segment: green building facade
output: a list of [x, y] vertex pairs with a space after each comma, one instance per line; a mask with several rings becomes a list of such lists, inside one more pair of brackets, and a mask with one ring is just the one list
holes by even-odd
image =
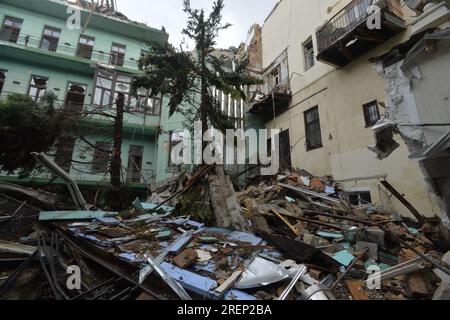
[[[130, 83], [133, 75], [139, 74], [138, 61], [152, 43], [165, 44], [168, 40], [168, 34], [163, 30], [158, 30], [129, 20], [119, 15], [108, 15], [69, 5], [64, 1], [50, 0], [0, 0], [0, 99], [5, 99], [9, 93], [19, 93], [29, 95], [35, 100], [41, 99], [45, 92], [52, 92], [58, 96], [58, 107], [72, 114], [79, 114], [82, 118], [80, 129], [83, 133], [77, 138], [61, 138], [54, 147], [55, 161], [72, 175], [80, 185], [99, 185], [108, 183], [107, 156], [98, 150], [112, 149], [113, 123], [111, 119], [98, 113], [115, 114], [114, 102], [119, 92], [126, 96], [122, 149], [123, 181], [136, 188], [145, 188], [150, 183], [163, 180], [173, 175], [177, 169], [169, 165], [170, 132], [183, 129], [183, 115], [168, 116], [167, 99], [159, 97], [149, 97], [145, 91], [140, 92], [139, 98], [129, 95]], [[80, 28], [73, 25], [73, 7], [80, 13]], [[52, 177], [41, 175], [27, 179], [31, 182], [45, 182]], [[17, 181], [17, 176], [2, 174], [1, 180]]]

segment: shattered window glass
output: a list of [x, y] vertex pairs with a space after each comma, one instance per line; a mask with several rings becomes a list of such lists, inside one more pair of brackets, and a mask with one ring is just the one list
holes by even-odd
[[9, 41], [7, 42], [17, 43], [20, 33], [23, 21], [23, 20], [10, 17], [5, 17], [2, 28], [0, 31], [0, 40]]
[[32, 76], [30, 82], [28, 94], [33, 100], [33, 101], [40, 102], [43, 97], [45, 94], [47, 88], [48, 78], [39, 76]]
[[44, 31], [43, 32], [40, 48], [46, 50], [54, 52], [57, 50], [58, 45], [61, 33], [61, 30], [59, 29], [54, 28], [50, 27], [45, 27]]
[[87, 59], [91, 59], [93, 51], [95, 40], [95, 38], [90, 37], [81, 35], [83, 36], [80, 36], [77, 51], [77, 56]]
[[303, 47], [304, 51], [304, 56], [305, 62], [304, 60], [305, 66], [305, 70], [307, 70], [314, 66], [315, 62], [315, 56], [313, 44], [312, 39], [311, 39], [305, 43]]

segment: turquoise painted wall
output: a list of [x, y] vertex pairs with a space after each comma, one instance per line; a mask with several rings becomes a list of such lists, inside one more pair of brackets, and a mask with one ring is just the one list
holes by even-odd
[[[82, 30], [71, 30], [67, 28], [65, 20], [28, 11], [21, 8], [13, 7], [6, 4], [0, 3], [0, 22], [3, 24], [5, 16], [23, 19], [23, 23], [20, 35], [23, 36], [29, 35], [31, 40], [29, 46], [33, 47], [38, 47], [40, 43], [41, 37], [45, 26], [57, 28], [62, 30], [57, 52], [71, 55], [75, 55], [75, 53]], [[129, 61], [128, 67], [137, 69], [137, 62], [141, 54], [141, 50], [147, 48], [147, 44], [142, 42], [115, 34], [92, 28], [88, 26], [84, 34], [95, 38], [94, 50], [98, 51], [102, 51], [106, 54], [110, 53], [111, 49], [112, 43], [118, 43], [126, 46], [125, 60]], [[105, 55], [103, 62], [107, 63], [109, 58], [107, 55]]]
[[[58, 97], [61, 107], [65, 99], [69, 82], [87, 85], [87, 95], [85, 100], [86, 108], [91, 109], [91, 98], [93, 93], [95, 69], [89, 66], [90, 61], [86, 60], [86, 65], [76, 69], [71, 69], [73, 63], [63, 57], [37, 49], [34, 53], [28, 48], [0, 41], [0, 69], [8, 70], [3, 90], [0, 99], [4, 99], [8, 93], [12, 92], [26, 94], [30, 83], [31, 75], [45, 76], [49, 78], [48, 91], [53, 91]], [[125, 172], [128, 165], [130, 146], [135, 145], [144, 147], [144, 156], [142, 168], [142, 183], [149, 183], [155, 180], [158, 160], [157, 156], [158, 128], [160, 124], [160, 117], [138, 113], [131, 113], [127, 112], [124, 116], [124, 126], [122, 150], [122, 162]], [[21, 35], [30, 35], [35, 42], [30, 42], [27, 46], [38, 48], [44, 26], [48, 26], [62, 29], [61, 36], [57, 52], [73, 59], [80, 34], [80, 30], [70, 30], [66, 28], [65, 20], [39, 14], [5, 4], [0, 1], [0, 25], [6, 15], [23, 19]], [[94, 50], [109, 53], [113, 42], [127, 46], [125, 59], [138, 61], [142, 49], [147, 49], [147, 44], [141, 41], [121, 36], [114, 33], [87, 27], [85, 34], [96, 38]], [[108, 176], [104, 174], [92, 174], [92, 165], [75, 164], [70, 174], [78, 180], [99, 181], [108, 181]], [[73, 160], [81, 162], [91, 162], [95, 151], [80, 139], [76, 143], [73, 156]], [[93, 134], [86, 136], [87, 140], [94, 144], [98, 141], [105, 141], [109, 138], [93, 130]], [[177, 126], [177, 120], [171, 123], [171, 128]], [[163, 106], [163, 115], [166, 111]], [[167, 103], [165, 98], [162, 103]], [[111, 132], [109, 137], [113, 138]]]

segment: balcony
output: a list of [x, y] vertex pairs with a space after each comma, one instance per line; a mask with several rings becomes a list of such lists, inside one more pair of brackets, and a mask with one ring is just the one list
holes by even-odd
[[[352, 1], [316, 31], [318, 51], [317, 59], [322, 62], [329, 64], [336, 67], [342, 67], [368, 52], [395, 35], [401, 32], [406, 28], [402, 16], [400, 4], [397, 0], [387, 0], [375, 1], [375, 5], [381, 9], [378, 16], [370, 10], [373, 0], [355, 0]], [[381, 24], [381, 28], [371, 25], [378, 17]]]
[[62, 44], [61, 41], [45, 48], [41, 48], [41, 38], [35, 37], [30, 35], [22, 34], [18, 35], [11, 32], [11, 30], [5, 29], [0, 29], [0, 41], [11, 43], [11, 45], [26, 48], [31, 48], [38, 49], [50, 53], [50, 54], [55, 53], [77, 58], [86, 61], [87, 63], [96, 62], [108, 65], [115, 65], [132, 69], [138, 69], [138, 61], [118, 57], [117, 54], [103, 53], [105, 52], [94, 50], [88, 50], [85, 48], [78, 48], [77, 44], [73, 46], [67, 43]]

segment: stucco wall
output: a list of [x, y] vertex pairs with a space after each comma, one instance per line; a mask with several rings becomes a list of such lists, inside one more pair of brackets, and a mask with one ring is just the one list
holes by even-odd
[[[375, 100], [385, 101], [384, 80], [377, 74], [368, 60], [387, 51], [393, 46], [409, 38], [407, 31], [385, 42], [372, 51], [340, 69], [336, 69], [317, 61], [314, 67], [304, 71], [302, 44], [311, 34], [315, 45], [315, 30], [328, 18], [333, 15], [349, 1], [310, 1], [282, 0], [276, 9], [266, 21], [262, 29], [263, 55], [263, 68], [268, 66], [282, 51], [288, 48], [289, 71], [291, 75], [291, 85], [293, 96], [290, 109], [276, 118], [266, 123], [266, 128], [290, 129], [291, 153], [293, 166], [304, 169], [319, 176], [330, 175], [339, 180], [382, 175], [387, 175], [387, 180], [396, 188], [423, 214], [429, 216], [441, 214], [438, 202], [430, 192], [417, 163], [408, 159], [409, 152], [400, 137], [396, 137], [401, 146], [388, 159], [381, 161], [366, 147], [374, 142], [373, 131], [365, 126], [363, 105]], [[407, 209], [380, 186], [379, 179], [366, 179], [344, 182], [344, 187], [349, 191], [361, 189], [370, 191], [373, 201], [403, 215], [411, 215]], [[319, 109], [323, 147], [312, 151], [307, 151], [305, 141], [304, 112], [317, 105]], [[380, 106], [382, 115], [384, 111]]]

